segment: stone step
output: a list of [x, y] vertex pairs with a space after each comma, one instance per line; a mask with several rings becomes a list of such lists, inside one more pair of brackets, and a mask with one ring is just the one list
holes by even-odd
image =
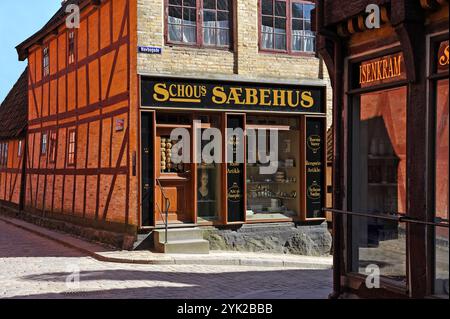
[[161, 253], [172, 254], [209, 254], [209, 242], [205, 240], [201, 239], [194, 239], [189, 240], [172, 240], [167, 243], [155, 242], [155, 247], [157, 251]]
[[[169, 242], [173, 241], [184, 240], [200, 240], [204, 239], [202, 230], [195, 228], [188, 228], [184, 229], [169, 229], [167, 234]], [[159, 230], [154, 230], [154, 243], [165, 243], [166, 234], [164, 229]]]

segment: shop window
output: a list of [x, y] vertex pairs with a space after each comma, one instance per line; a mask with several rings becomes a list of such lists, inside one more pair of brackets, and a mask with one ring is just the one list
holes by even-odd
[[[353, 140], [348, 143], [352, 146], [352, 178], [351, 182], [352, 198], [352, 211], [367, 213], [374, 215], [381, 214], [402, 214], [406, 212], [407, 177], [406, 172], [406, 114], [407, 88], [400, 88], [364, 94], [359, 97], [355, 97], [353, 107], [352, 136]], [[367, 267], [378, 267], [381, 275], [406, 284], [406, 233], [404, 224], [380, 218], [370, 217], [352, 217], [352, 271], [367, 275]]]
[[169, 43], [175, 43], [211, 47], [230, 47], [231, 43], [232, 5], [232, 0], [168, 0], [167, 17], [167, 39]]
[[314, 8], [314, 4], [305, 1], [289, 0], [261, 0], [260, 24], [260, 49], [263, 50], [284, 52], [288, 53], [309, 52], [311, 53], [315, 51], [315, 35], [311, 27], [311, 12]]
[[57, 140], [57, 135], [55, 131], [54, 131], [50, 133], [49, 148], [49, 161], [50, 163], [54, 163], [56, 162], [56, 158]]
[[[249, 160], [247, 164], [247, 220], [282, 219], [286, 219], [293, 218], [299, 215], [300, 207], [300, 144], [300, 135], [299, 122], [298, 118], [285, 118], [263, 117], [250, 116], [247, 120], [247, 157]], [[265, 131], [266, 145], [266, 153], [275, 152], [278, 154], [278, 168], [273, 173], [269, 174], [264, 173], [261, 168], [270, 164], [261, 162], [260, 157], [260, 148], [255, 149], [251, 146], [250, 139], [260, 139], [261, 130]], [[278, 147], [275, 149], [270, 137], [269, 127], [277, 128]], [[256, 163], [255, 161], [249, 159], [256, 159]]]
[[[438, 221], [449, 220], [449, 101], [449, 80], [445, 79], [437, 82], [436, 101], [436, 130], [435, 137], [436, 145], [435, 200], [435, 215]], [[448, 294], [449, 266], [449, 252], [448, 248], [449, 236], [449, 228], [436, 227], [435, 252], [436, 267], [435, 272], [436, 276], [435, 291], [436, 294]]]
[[74, 129], [70, 130], [69, 129], [68, 138], [68, 144], [67, 159], [67, 163], [69, 166], [73, 166], [75, 165], [76, 155], [76, 130]]
[[42, 65], [43, 67], [43, 77], [49, 76], [50, 72], [50, 68], [49, 53], [49, 47], [44, 47], [42, 55], [43, 55]]
[[41, 138], [41, 156], [43, 156], [47, 154], [48, 140], [48, 133], [42, 133]]
[[71, 64], [75, 62], [75, 31], [70, 31], [68, 37], [68, 63]]
[[[197, 208], [199, 221], [214, 221], [218, 219], [220, 214], [221, 204], [222, 175], [221, 164], [219, 163], [206, 163], [203, 158], [202, 163], [197, 164]], [[221, 125], [219, 116], [198, 116], [204, 126], [210, 128], [220, 130]], [[201, 149], [203, 150], [206, 145], [214, 141], [214, 136], [206, 136], [205, 133], [206, 128], [200, 128], [197, 134], [201, 134]], [[209, 154], [214, 158], [215, 154]]]

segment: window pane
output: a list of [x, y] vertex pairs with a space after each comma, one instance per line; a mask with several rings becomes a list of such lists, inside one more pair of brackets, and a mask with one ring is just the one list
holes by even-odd
[[295, 51], [303, 51], [302, 44], [302, 37], [300, 36], [293, 35], [292, 38], [292, 50]]
[[271, 17], [262, 17], [262, 26], [273, 28], [273, 18]]
[[229, 30], [219, 30], [221, 29], [217, 30], [217, 45], [222, 46], [229, 46], [230, 44], [230, 34]]
[[203, 19], [203, 25], [206, 27], [215, 27], [216, 25], [216, 11], [204, 10]]
[[292, 22], [292, 28], [294, 31], [297, 30], [303, 30], [303, 21], [298, 19], [293, 19]]
[[273, 0], [262, 0], [262, 14], [265, 15], [273, 15]]
[[196, 41], [196, 27], [189, 27], [185, 26], [184, 28], [183, 26], [183, 42], [190, 43], [195, 43]]
[[216, 9], [216, 0], [204, 0], [203, 3], [203, 7], [206, 9]]
[[217, 26], [221, 28], [230, 28], [230, 14], [227, 12], [223, 12], [219, 11], [217, 14], [217, 20], [218, 18]]
[[217, 0], [217, 8], [220, 10], [224, 10], [229, 11], [231, 6], [230, 5], [230, 0]]
[[275, 47], [273, 48], [280, 50], [286, 50], [286, 35], [283, 35], [275, 34]]
[[276, 1], [275, 4], [275, 15], [278, 16], [282, 17], [286, 17], [286, 2], [284, 1]]
[[292, 3], [292, 17], [295, 18], [303, 18], [303, 7], [301, 3], [294, 3], [296, 2]]
[[184, 6], [191, 7], [196, 7], [196, 0], [184, 0], [183, 3]]
[[275, 21], [275, 32], [278, 33], [286, 33], [286, 19], [282, 18], [276, 18]]
[[304, 5], [303, 8], [304, 14], [304, 18], [310, 20], [311, 18], [311, 12], [314, 8], [314, 5], [312, 5], [306, 4], [308, 5]]
[[184, 8], [183, 11], [183, 24], [188, 25], [196, 25], [196, 9]]
[[180, 5], [181, 7], [182, 3], [182, 0], [169, 0], [169, 4], [176, 5]]
[[[449, 79], [439, 81], [437, 85], [436, 122], [436, 167], [435, 196], [435, 214], [437, 218], [449, 219], [449, 134]], [[449, 228], [436, 227], [435, 234], [436, 234], [435, 247], [436, 251], [435, 255], [436, 261], [436, 273], [435, 294], [448, 294], [449, 268]]]
[[305, 24], [304, 29], [307, 30], [311, 30], [311, 22], [309, 20], [305, 20]]
[[214, 28], [204, 28], [203, 31], [203, 41], [205, 45], [215, 45], [216, 43], [216, 29]]
[[[379, 214], [402, 213], [406, 212], [407, 177], [406, 172], [406, 111], [407, 91], [406, 87], [364, 94], [360, 98], [358, 107], [357, 100], [353, 111], [352, 136], [350, 143], [353, 149], [352, 154], [352, 211], [370, 213], [375, 215]], [[351, 267], [352, 271], [366, 275], [370, 265], [377, 267], [382, 275], [406, 284], [406, 224], [377, 218], [352, 217], [352, 243], [351, 247], [352, 263]]]
[[181, 24], [182, 14], [182, 9], [181, 7], [177, 7], [169, 6], [169, 23], [180, 24]]
[[274, 37], [273, 33], [262, 33], [261, 38], [261, 44], [264, 49], [273, 49], [273, 37]]

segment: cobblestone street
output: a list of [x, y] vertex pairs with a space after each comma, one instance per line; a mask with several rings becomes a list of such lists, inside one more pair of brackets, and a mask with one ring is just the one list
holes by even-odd
[[[0, 221], [0, 298], [141, 298], [164, 299], [176, 298], [187, 299], [205, 299], [216, 298], [220, 299], [247, 298], [277, 299], [326, 298], [332, 289], [332, 270], [240, 266], [180, 265], [146, 265], [118, 264], [101, 262], [54, 242]], [[79, 270], [79, 286], [73, 283], [72, 278], [77, 278], [77, 270]]]

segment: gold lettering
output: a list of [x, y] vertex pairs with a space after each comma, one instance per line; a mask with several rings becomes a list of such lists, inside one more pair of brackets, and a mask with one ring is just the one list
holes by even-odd
[[224, 87], [214, 87], [213, 91], [213, 95], [212, 100], [215, 104], [224, 104], [227, 100], [227, 96], [225, 92]]
[[274, 90], [273, 93], [273, 105], [276, 106], [286, 106], [286, 90]]
[[449, 65], [450, 58], [449, 53], [449, 46], [448, 44], [444, 50], [443, 55], [440, 57], [439, 62], [440, 65], [443, 66]]
[[260, 90], [261, 98], [260, 105], [263, 106], [271, 106], [270, 95], [270, 90], [268, 89], [262, 89]]
[[251, 105], [257, 105], [258, 103], [258, 90], [257, 90], [253, 88], [248, 88], [245, 90], [246, 94], [246, 104]]
[[154, 100], [160, 102], [164, 102], [168, 100], [170, 96], [170, 95], [167, 89], [166, 90], [166, 85], [162, 83], [157, 83], [159, 84], [155, 84], [154, 88], [154, 92], [155, 92], [153, 96]]
[[296, 95], [296, 102], [294, 103], [293, 97], [294, 91], [288, 91], [288, 106], [292, 108], [295, 108], [299, 106], [300, 104], [300, 93], [299, 91], [295, 91]]
[[231, 104], [229, 103], [234, 102], [234, 104], [241, 105], [245, 103], [239, 100], [242, 96], [242, 88], [231, 88], [227, 102], [227, 104]]
[[312, 92], [310, 91], [305, 91], [303, 92], [302, 93], [302, 97], [301, 106], [304, 108], [310, 108], [314, 106], [314, 99], [312, 96]]
[[402, 56], [400, 55], [396, 58], [394, 58], [394, 76], [400, 76], [401, 74], [401, 62]]

